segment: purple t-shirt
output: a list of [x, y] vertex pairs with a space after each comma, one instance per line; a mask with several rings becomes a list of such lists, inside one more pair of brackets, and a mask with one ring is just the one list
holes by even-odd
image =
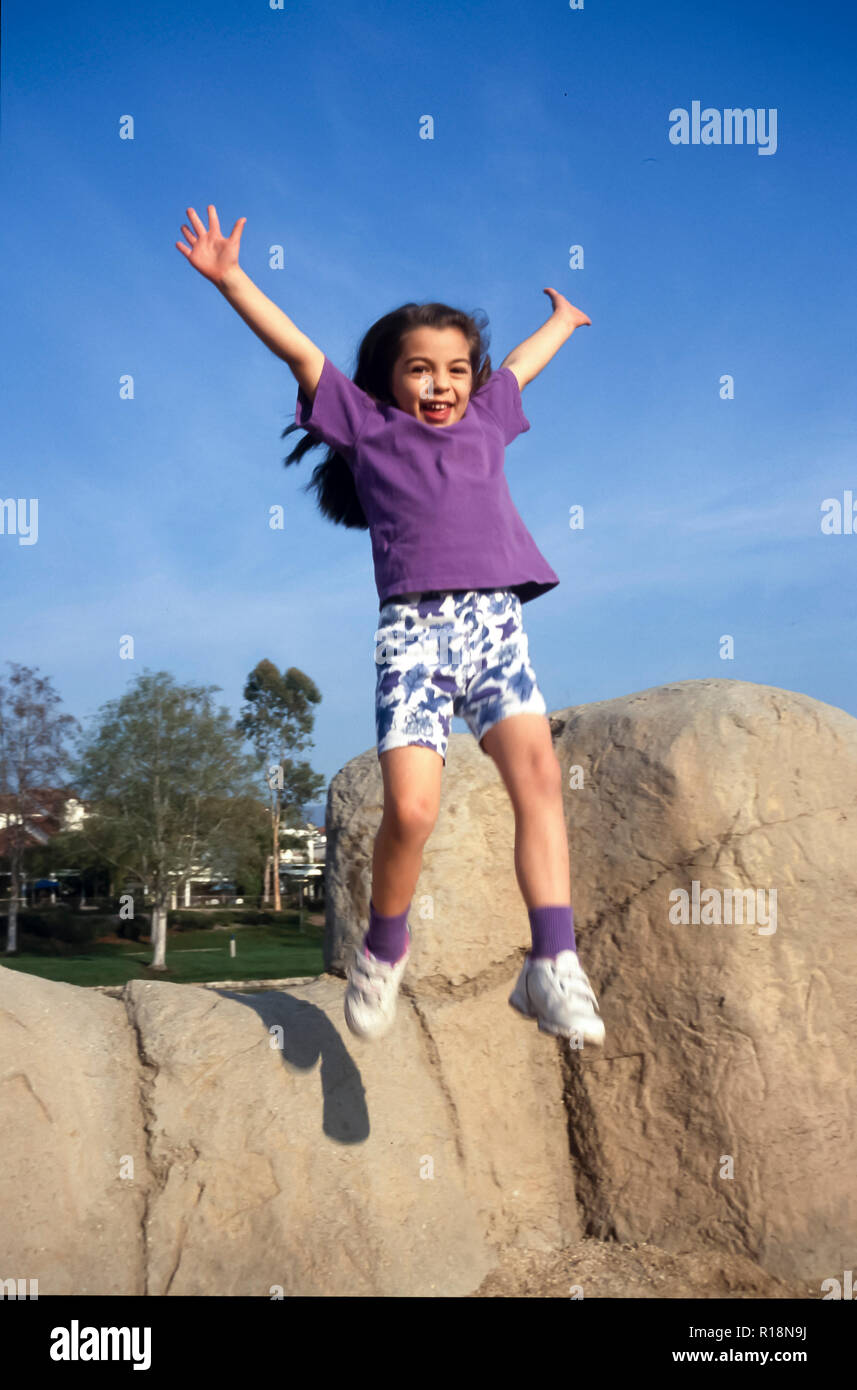
[[341, 454], [348, 462], [370, 530], [379, 603], [394, 595], [432, 589], [512, 589], [524, 604], [556, 586], [560, 580], [543, 557], [513, 503], [504, 472], [504, 447], [531, 427], [523, 411], [518, 381], [509, 367], [497, 368], [483, 385], [470, 395], [464, 415], [450, 426], [435, 426], [392, 405], [375, 401], [325, 357], [313, 402], [299, 387], [294, 422]]

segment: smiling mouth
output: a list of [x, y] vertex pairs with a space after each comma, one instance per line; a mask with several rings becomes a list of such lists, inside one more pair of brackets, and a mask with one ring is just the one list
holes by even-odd
[[431, 405], [423, 403], [422, 408], [427, 415], [439, 418], [445, 418], [452, 408], [452, 402]]

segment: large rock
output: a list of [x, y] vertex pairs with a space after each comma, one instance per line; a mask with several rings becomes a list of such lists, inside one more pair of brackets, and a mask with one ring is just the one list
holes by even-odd
[[[855, 816], [857, 812], [857, 719], [804, 696], [731, 680], [681, 683], [558, 713], [551, 718], [565, 779], [576, 931], [607, 1025], [606, 1048], [573, 1053], [512, 1012], [506, 1001], [529, 941], [527, 914], [513, 875], [514, 816], [496, 769], [467, 733], [451, 737], [440, 819], [426, 849], [411, 916], [415, 936], [394, 1032], [374, 1044], [354, 1039], [342, 1019], [346, 950], [366, 929], [373, 840], [381, 815], [381, 776], [374, 748], [335, 777], [329, 796], [327, 973], [310, 983], [254, 994], [135, 980], [118, 999], [0, 968], [0, 1124], [2, 1128], [0, 1277], [39, 1277], [39, 1293], [307, 1294], [458, 1295], [478, 1289], [504, 1247], [550, 1252], [588, 1235], [659, 1245], [669, 1252], [701, 1247], [748, 1258], [776, 1276], [821, 1281], [851, 1267], [857, 1234], [852, 1155], [855, 1124]], [[777, 890], [775, 924], [674, 922], [670, 895], [696, 881], [723, 903], [726, 889]]]
[[[137, 1046], [122, 1005], [94, 991], [41, 979], [15, 970], [0, 967], [0, 1133], [4, 1137], [0, 1171], [0, 1278], [38, 1279], [38, 1294], [104, 1293], [131, 1294], [143, 1291], [145, 1265], [141, 1234], [149, 1182]], [[123, 1171], [135, 1173], [134, 1179], [121, 1177]]]
[[582, 1235], [570, 1176], [558, 1050], [516, 1022], [506, 1003], [508, 981], [496, 980], [468, 1005], [425, 998], [402, 1001], [394, 1034], [375, 1044], [353, 1038], [343, 1021], [343, 982], [328, 975], [285, 991], [244, 994], [159, 982], [131, 981], [118, 1000], [0, 967], [0, 1120], [5, 1158], [0, 1170], [0, 1277], [39, 1278], [39, 1293], [108, 1293], [284, 1295], [463, 1295], [475, 1290], [493, 1268], [500, 1243], [548, 1251]]
[[[850, 1267], [857, 1238], [857, 1195], [853, 1137], [857, 1126], [857, 719], [834, 707], [786, 690], [729, 680], [689, 680], [553, 714], [554, 749], [563, 769], [576, 933], [580, 956], [597, 992], [607, 1030], [606, 1047], [572, 1059], [566, 1093], [575, 1183], [587, 1234], [648, 1241], [672, 1251], [697, 1235], [756, 1260], [779, 1277], [810, 1276]], [[450, 1001], [470, 999], [488, 978], [511, 979], [530, 930], [513, 869], [514, 820], [501, 778], [468, 733], [451, 738], [438, 824], [426, 847], [410, 919], [415, 927], [410, 987]], [[327, 968], [340, 972], [368, 917], [372, 842], [381, 816], [383, 791], [376, 753], [355, 758], [334, 780], [329, 793], [327, 892], [332, 908]], [[707, 889], [726, 914], [727, 890], [751, 890], [760, 917], [716, 925], [701, 910], [686, 925], [677, 920], [676, 890], [686, 891], [691, 918], [694, 879], [704, 904]]]
[[[853, 1263], [857, 1229], [854, 1135], [857, 1130], [857, 953], [857, 719], [798, 693], [733, 681], [709, 680], [673, 685], [570, 712], [555, 746], [563, 766], [579, 761], [588, 775], [589, 790], [568, 793], [568, 820], [582, 930], [581, 956], [601, 991], [609, 1045], [570, 1073], [582, 1180], [578, 1185], [593, 1233], [645, 1240], [674, 1251], [698, 1235], [752, 1259], [781, 1278], [838, 1275]], [[727, 889], [755, 891], [755, 918], [676, 920], [675, 890], [692, 895], [694, 882], [725, 910]], [[775, 916], [766, 921], [776, 891]]]

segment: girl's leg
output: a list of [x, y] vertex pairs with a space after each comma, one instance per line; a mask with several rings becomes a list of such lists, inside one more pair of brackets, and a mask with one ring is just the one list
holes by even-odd
[[571, 906], [568, 845], [562, 794], [562, 772], [553, 748], [547, 715], [521, 713], [503, 719], [482, 736], [481, 745], [494, 760], [510, 795], [515, 815], [515, 866], [518, 883], [529, 911], [547, 906]]
[[443, 760], [439, 753], [427, 747], [413, 745], [391, 749], [381, 754], [380, 761], [384, 787], [384, 807], [381, 825], [375, 839], [373, 858], [372, 903], [377, 913], [386, 917], [404, 913], [410, 904], [421, 868], [424, 846], [434, 827], [439, 813]]

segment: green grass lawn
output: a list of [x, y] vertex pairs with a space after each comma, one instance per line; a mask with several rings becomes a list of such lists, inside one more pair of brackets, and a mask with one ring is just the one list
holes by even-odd
[[131, 978], [158, 979], [175, 983], [283, 978], [315, 975], [323, 972], [323, 926], [305, 924], [303, 934], [298, 929], [297, 913], [285, 912], [281, 926], [235, 926], [236, 958], [229, 955], [230, 930], [167, 931], [166, 971], [150, 971], [147, 967], [152, 958], [152, 947], [146, 940], [119, 945], [101, 941], [82, 948], [78, 956], [0, 955], [0, 965], [47, 979], [82, 986], [123, 984]]

